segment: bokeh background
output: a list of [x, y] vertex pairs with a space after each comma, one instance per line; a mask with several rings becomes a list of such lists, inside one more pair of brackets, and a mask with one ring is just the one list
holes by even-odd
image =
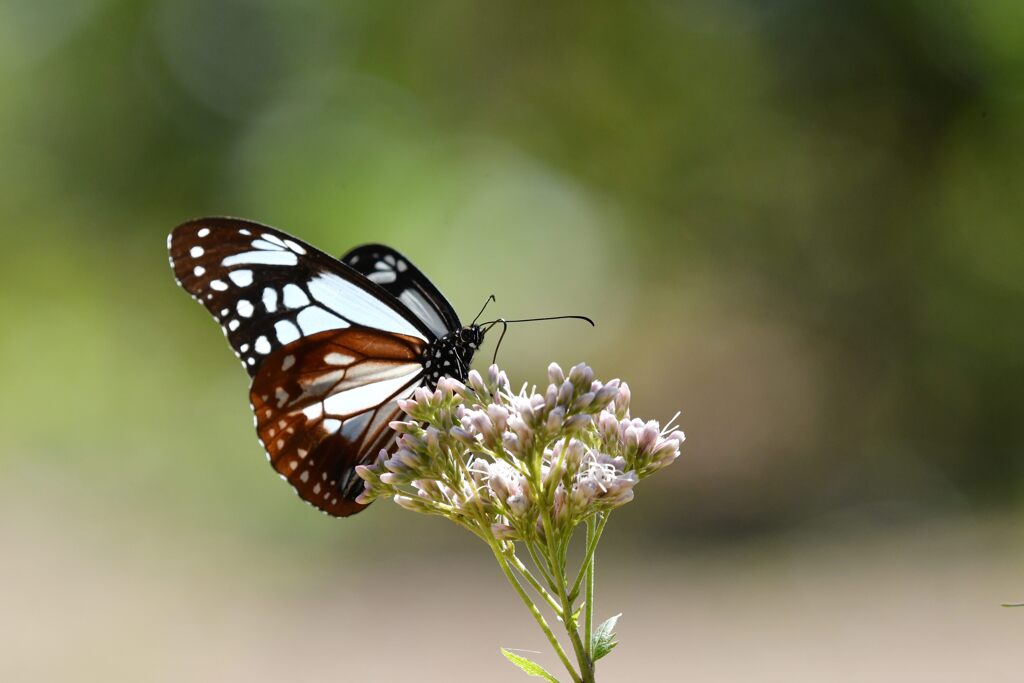
[[521, 680], [497, 647], [548, 649], [481, 546], [453, 526], [380, 503], [351, 520], [330, 520], [302, 504], [268, 467], [252, 433], [244, 375], [208, 316], [174, 285], [165, 254], [165, 233], [195, 215], [239, 215], [275, 225], [338, 255], [362, 241], [385, 241], [412, 256], [468, 318], [492, 292], [504, 317], [585, 312], [598, 324], [549, 323], [510, 329], [499, 360], [515, 381], [541, 381], [548, 362], [590, 362], [600, 376], [630, 381], [637, 415], [667, 420], [679, 408], [688, 439], [681, 461], [639, 487], [636, 500], [613, 517], [599, 558], [599, 617], [623, 611], [620, 646], [601, 666], [602, 680], [914, 681], [1019, 680], [1024, 614], [998, 605], [1024, 596], [1022, 489], [1024, 353], [1024, 5], [1016, 0], [899, 1], [707, 0], [569, 3], [398, 3], [243, 0], [9, 0], [0, 5], [0, 311], [0, 539], [0, 679], [7, 681], [176, 681]]

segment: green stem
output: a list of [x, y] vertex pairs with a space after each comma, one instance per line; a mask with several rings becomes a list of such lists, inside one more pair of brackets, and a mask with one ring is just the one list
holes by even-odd
[[579, 590], [582, 583], [586, 576], [587, 569], [590, 565], [591, 559], [595, 556], [596, 548], [606, 525], [610, 515], [608, 513], [600, 514], [600, 521], [597, 525], [596, 532], [591, 536], [589, 532], [589, 525], [590, 521], [588, 519], [588, 531], [587, 546], [582, 564], [573, 585], [570, 595], [574, 598], [579, 594]]
[[515, 554], [513, 549], [512, 554], [508, 555], [512, 565], [527, 581], [536, 592], [546, 601], [556, 614], [561, 618], [561, 606], [541, 584], [537, 580], [521, 560]]
[[596, 542], [591, 543], [597, 536], [597, 523], [594, 517], [589, 517], [586, 522], [586, 533], [588, 554], [585, 558], [586, 576], [586, 590], [584, 606], [584, 625], [583, 630], [586, 640], [585, 644], [588, 660], [593, 662], [592, 642], [593, 638], [593, 611], [595, 558]]
[[541, 558], [538, 554], [535, 545], [532, 540], [525, 540], [524, 542], [527, 548], [533, 562], [542, 575], [550, 590], [557, 592], [557, 587], [549, 572]]
[[545, 529], [545, 545], [553, 575], [557, 582], [558, 592], [562, 605], [562, 621], [573, 648], [579, 665], [583, 683], [594, 683], [594, 666], [579, 636], [577, 621], [574, 616], [573, 605], [574, 600], [570, 598], [567, 588], [565, 572], [568, 543], [559, 543], [553, 532], [553, 525], [546, 511], [541, 515]]
[[580, 669], [583, 683], [594, 683], [594, 666], [579, 635], [577, 623], [573, 614], [572, 605], [564, 591], [564, 584], [561, 596], [563, 600], [563, 624], [572, 644]]
[[[551, 644], [559, 658], [570, 674], [574, 683], [585, 683], [573, 667], [561, 645], [548, 625], [542, 614], [516, 578], [502, 550], [492, 541], [491, 548], [506, 577], [533, 616]], [[592, 683], [592, 679], [586, 683]]]

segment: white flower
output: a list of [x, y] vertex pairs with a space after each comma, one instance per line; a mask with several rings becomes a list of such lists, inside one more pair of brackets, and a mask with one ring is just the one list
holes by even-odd
[[433, 392], [423, 388], [398, 404], [407, 417], [390, 425], [400, 435], [393, 454], [382, 453], [373, 464], [356, 467], [366, 486], [361, 503], [389, 494], [406, 509], [448, 516], [500, 540], [522, 539], [522, 533], [542, 533], [544, 515], [559, 528], [569, 529], [590, 516], [630, 502], [637, 482], [674, 461], [679, 455], [684, 433], [629, 416], [630, 390], [619, 379], [605, 383], [595, 380], [591, 368], [577, 364], [566, 375], [557, 364], [549, 365], [547, 388], [513, 393], [506, 375], [493, 365], [485, 375], [471, 370], [466, 383], [443, 377]]

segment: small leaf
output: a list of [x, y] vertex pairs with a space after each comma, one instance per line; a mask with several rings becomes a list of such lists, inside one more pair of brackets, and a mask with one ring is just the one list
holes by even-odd
[[591, 639], [591, 648], [593, 660], [595, 662], [610, 653], [613, 648], [618, 644], [615, 638], [614, 629], [618, 620], [622, 615], [619, 613], [600, 624], [594, 632]]
[[550, 683], [559, 683], [557, 679], [555, 678], [540, 665], [527, 658], [515, 654], [501, 647], [501, 653], [511, 662], [517, 666], [526, 673], [531, 676], [543, 678]]

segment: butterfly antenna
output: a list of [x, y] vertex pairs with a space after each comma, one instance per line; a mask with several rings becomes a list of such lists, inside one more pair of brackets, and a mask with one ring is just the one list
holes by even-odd
[[538, 321], [558, 320], [565, 319], [575, 319], [584, 320], [592, 326], [596, 326], [593, 320], [587, 316], [579, 315], [563, 315], [559, 316], [555, 316], [508, 320], [509, 319], [500, 319], [486, 323], [481, 323], [481, 327], [490, 326], [499, 322], [506, 323], [516, 323]]
[[[497, 343], [495, 347], [492, 359], [492, 365], [496, 363], [497, 354], [504, 337], [507, 331], [507, 321], [503, 320], [493, 322], [491, 326], [492, 328], [494, 323], [495, 324], [499, 322], [502, 324], [503, 329], [500, 335]], [[488, 326], [488, 331], [490, 328]]]
[[507, 325], [511, 323], [571, 319], [583, 320], [587, 322], [592, 326], [596, 326], [593, 320], [586, 316], [578, 315], [563, 315], [561, 316], [554, 316], [512, 320], [500, 319], [480, 324], [484, 329], [485, 334], [497, 324], [501, 324], [503, 328], [496, 345], [492, 360], [492, 364], [496, 363], [497, 354], [504, 337], [507, 331]]
[[479, 319], [489, 303], [496, 302], [496, 298], [494, 294], [490, 294], [483, 306], [470, 324], [470, 326], [475, 325], [478, 319]]

